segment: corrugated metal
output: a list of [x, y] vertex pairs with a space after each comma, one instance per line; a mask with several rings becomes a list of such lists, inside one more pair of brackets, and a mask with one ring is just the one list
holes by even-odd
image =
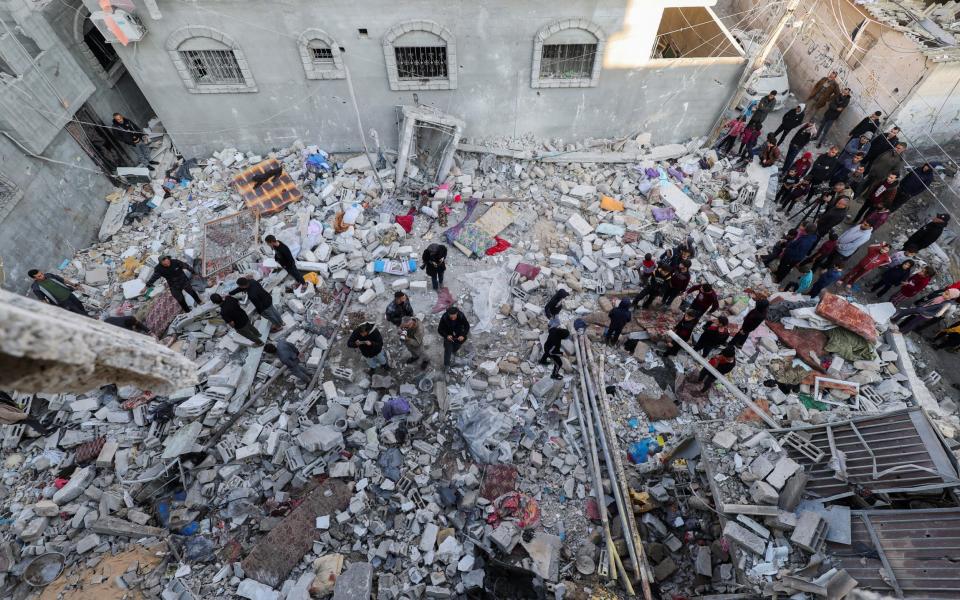
[[[934, 489], [957, 485], [957, 470], [932, 425], [920, 409], [912, 408], [881, 415], [863, 417], [839, 423], [792, 429], [810, 434], [812, 442], [827, 456], [816, 464], [791, 448], [789, 452], [791, 458], [803, 464], [810, 478], [806, 488], [806, 496], [826, 498], [852, 494], [852, 484], [858, 484], [873, 492], [889, 492], [917, 488]], [[827, 428], [831, 430], [836, 449], [845, 454], [848, 483], [836, 478], [829, 466], [829, 460], [832, 455]], [[876, 463], [876, 472], [883, 475], [874, 479], [874, 459]], [[893, 467], [902, 467], [897, 471], [883, 474]]]
[[827, 548], [829, 554], [858, 581], [861, 587], [907, 599], [956, 600], [960, 595], [960, 508], [948, 509], [855, 511], [851, 513], [852, 544], [848, 546], [828, 543]]

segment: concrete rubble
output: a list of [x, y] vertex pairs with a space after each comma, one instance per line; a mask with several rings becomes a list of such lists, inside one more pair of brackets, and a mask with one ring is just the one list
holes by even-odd
[[[663, 595], [768, 593], [857, 587], [848, 573], [811, 562], [833, 549], [828, 518], [800, 506], [811, 467], [788, 450], [805, 447], [802, 429], [921, 404], [954, 460], [959, 423], [955, 403], [923, 383], [922, 350], [888, 327], [886, 307], [845, 302], [843, 315], [857, 310], [856, 327], [835, 311], [823, 318], [817, 300], [778, 291], [758, 256], [785, 228], [769, 202], [777, 187], [767, 171], [749, 177], [697, 144], [644, 151], [637, 143], [607, 163], [587, 146], [574, 149], [584, 160], [534, 160], [565, 149], [564, 143], [521, 140], [511, 148], [461, 140], [444, 183], [421, 195], [416, 185], [417, 157], [411, 152], [398, 190], [391, 165], [363, 156], [326, 157], [320, 170], [306, 164], [321, 149], [300, 142], [264, 157], [225, 148], [164, 188], [136, 187], [125, 200], [138, 209], [117, 232], [61, 265], [87, 307], [111, 314], [136, 314], [160, 340], [142, 339], [171, 381], [117, 377], [119, 386], [88, 377], [84, 391], [59, 389], [32, 397], [30, 411], [59, 426], [45, 438], [19, 426], [5, 426], [2, 507], [10, 522], [1, 537], [17, 554], [0, 575], [5, 597], [21, 584], [15, 566], [47, 552], [66, 555], [66, 593], [77, 583], [69, 577], [135, 545], [156, 549], [165, 566], [123, 581], [149, 598], [347, 599], [457, 598], [483, 590], [504, 597], [582, 597], [601, 586], [624, 595], [622, 584], [609, 580], [614, 547], [634, 582], [653, 580]], [[142, 296], [159, 256], [170, 254], [203, 270], [204, 224], [245, 208], [231, 181], [238, 172], [267, 158], [277, 159], [303, 193], [303, 200], [259, 219], [260, 238], [271, 233], [291, 247], [309, 283], [296, 289], [259, 239], [230, 267], [192, 282], [204, 296], [232, 291], [239, 276], [255, 278], [272, 294], [285, 326], [268, 337], [297, 345], [313, 381], [307, 385], [227, 326], [209, 301], [182, 315], [164, 296], [162, 281]], [[683, 351], [672, 357], [658, 352], [681, 313], [671, 306], [637, 311], [623, 334], [637, 349], [609, 348], [600, 342], [609, 309], [641, 288], [637, 267], [645, 255], [688, 242], [694, 247], [692, 283], [709, 282], [720, 291], [720, 310], [737, 325], [759, 296], [771, 297], [771, 317], [745, 342], [729, 381], [784, 428], [774, 431], [720, 384], [701, 393], [695, 377], [701, 366]], [[628, 528], [598, 505], [611, 497], [594, 484], [588, 431], [573, 397], [582, 367], [573, 344], [565, 342], [561, 383], [536, 361], [549, 324], [541, 308], [559, 287], [571, 291], [560, 319], [572, 332], [574, 319], [583, 319], [594, 357], [604, 365], [611, 420], [629, 494]], [[489, 244], [497, 235], [511, 245], [500, 253], [467, 255], [448, 242], [447, 298], [434, 292], [419, 262], [423, 249], [465, 218], [500, 210], [483, 199], [510, 199], [500, 231], [478, 234]], [[424, 332], [426, 368], [413, 363], [383, 311], [398, 288], [407, 291]], [[444, 373], [436, 317], [451, 301], [463, 310], [474, 329], [453, 367]], [[364, 320], [378, 323], [394, 368], [374, 375], [345, 339]], [[864, 328], [875, 327], [863, 356], [843, 356], [823, 349], [832, 329]], [[625, 546], [633, 528], [642, 543], [641, 578], [631, 565]], [[651, 420], [656, 402], [672, 407], [671, 418]], [[242, 304], [266, 335], [268, 325], [245, 299]], [[887, 499], [861, 495], [855, 507], [877, 506]], [[603, 487], [621, 485], [614, 476], [603, 467]], [[394, 218], [414, 214], [409, 233]], [[817, 465], [843, 457], [815, 456]]]

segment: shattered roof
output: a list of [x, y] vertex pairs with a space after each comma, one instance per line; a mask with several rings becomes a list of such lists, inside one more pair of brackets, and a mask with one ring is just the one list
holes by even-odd
[[953, 0], [940, 4], [928, 6], [929, 2], [925, 3], [914, 0], [855, 0], [857, 4], [879, 23], [901, 33], [915, 44], [922, 53], [935, 62], [951, 62], [960, 60], [960, 49], [958, 42], [960, 34], [960, 2]]
[[843, 568], [864, 587], [880, 592], [891, 593], [901, 598], [943, 599], [960, 597], [960, 580], [957, 576], [956, 557], [960, 556], [960, 509], [956, 508], [932, 509], [854, 511], [851, 515], [852, 542], [850, 546], [828, 542], [828, 551], [838, 566]]
[[[825, 457], [814, 464], [807, 456], [791, 446], [787, 446], [790, 457], [803, 465], [809, 476], [806, 493], [827, 500], [852, 495], [854, 491], [852, 484], [857, 484], [874, 493], [906, 491], [920, 488], [934, 490], [959, 485], [957, 469], [942, 441], [923, 411], [915, 407], [879, 415], [856, 418], [848, 421], [791, 429], [811, 435], [810, 441], [825, 453]], [[836, 476], [829, 457], [838, 455], [831, 447], [844, 454], [847, 483]]]

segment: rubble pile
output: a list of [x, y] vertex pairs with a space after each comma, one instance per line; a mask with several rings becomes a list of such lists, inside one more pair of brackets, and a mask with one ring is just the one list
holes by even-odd
[[[805, 481], [812, 470], [826, 464], [859, 486], [867, 474], [845, 470], [804, 427], [853, 422], [863, 415], [895, 413], [920, 404], [955, 453], [956, 408], [947, 397], [935, 400], [913, 369], [915, 347], [888, 328], [891, 305], [860, 304], [827, 294], [820, 301], [778, 292], [757, 254], [785, 228], [769, 209], [776, 176], [752, 166], [743, 174], [711, 150], [670, 148], [671, 160], [650, 158], [621, 163], [533, 161], [462, 146], [442, 186], [416, 180], [424, 168], [411, 164], [401, 176], [366, 157], [327, 157], [318, 147], [300, 143], [263, 157], [225, 149], [204, 162], [179, 168], [178, 177], [135, 187], [110, 200], [136, 208], [100, 243], [81, 251], [59, 269], [90, 308], [110, 315], [136, 314], [166, 345], [195, 362], [200, 383], [161, 396], [133, 385], [70, 393], [15, 397], [59, 428], [44, 438], [20, 426], [6, 426], [2, 498], [5, 530], [0, 570], [8, 591], [34, 557], [60, 552], [64, 556], [63, 595], [90, 583], [82, 575], [112, 557], [146, 547], [159, 560], [118, 574], [109, 584], [150, 598], [450, 598], [486, 591], [503, 597], [586, 597], [603, 586], [622, 594], [623, 586], [609, 580], [615, 549], [632, 581], [650, 580], [661, 595], [753, 591], [807, 592], [814, 587], [852, 591], [856, 577], [826, 561], [812, 565], [810, 556], [824, 553], [834, 522], [823, 516], [825, 501], [811, 503]], [[694, 249], [692, 283], [709, 282], [721, 292], [720, 313], [737, 325], [759, 297], [771, 297], [771, 315], [740, 350], [728, 383], [701, 392], [694, 378], [702, 365], [686, 353], [660, 355], [680, 312], [670, 306], [637, 311], [624, 331], [633, 349], [604, 347], [605, 313], [640, 290], [639, 260], [683, 243]], [[227, 325], [209, 300], [180, 315], [179, 307], [160, 285], [146, 288], [160, 257], [168, 254], [194, 265], [193, 287], [207, 297], [235, 290], [238, 276], [260, 281], [282, 314], [283, 327], [270, 332], [270, 322], [253, 319], [261, 336], [298, 347], [312, 382], [299, 381], [272, 357]], [[261, 215], [254, 228], [213, 235], [208, 227], [251, 207], [233, 184], [238, 174], [272, 159], [303, 197]], [[602, 370], [609, 402], [609, 447], [617, 448], [625, 473], [610, 474], [576, 394], [585, 369]], [[579, 359], [573, 338], [563, 341], [562, 382], [538, 363], [549, 322], [542, 307], [558, 288], [571, 291], [558, 321], [573, 331], [575, 319], [593, 356]], [[422, 325], [429, 366], [411, 363], [396, 328], [382, 317], [396, 290], [407, 294]], [[473, 328], [450, 370], [443, 370], [436, 318], [453, 303], [465, 313]], [[391, 369], [371, 371], [356, 351], [345, 345], [352, 328], [375, 322], [385, 341]], [[434, 293], [419, 256], [433, 242], [450, 246], [444, 288]], [[261, 239], [270, 233], [289, 246], [308, 284], [294, 287]], [[600, 487], [623, 487], [624, 516], [597, 486], [591, 456], [604, 466]], [[861, 509], [899, 502], [909, 492], [858, 494]], [[644, 549], [637, 568], [628, 561], [632, 521]], [[215, 247], [241, 248], [210, 270]], [[641, 138], [614, 151], [644, 153]], [[551, 143], [546, 151], [590, 150]]]

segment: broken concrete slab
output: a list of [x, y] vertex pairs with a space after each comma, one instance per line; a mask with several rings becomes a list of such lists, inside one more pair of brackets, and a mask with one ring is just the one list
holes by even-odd
[[373, 583], [373, 567], [369, 562], [351, 563], [336, 580], [332, 600], [357, 600], [371, 598]]
[[162, 528], [141, 525], [115, 517], [103, 516], [89, 524], [87, 528], [94, 533], [132, 538], [151, 537], [162, 538], [166, 536], [168, 532]]

